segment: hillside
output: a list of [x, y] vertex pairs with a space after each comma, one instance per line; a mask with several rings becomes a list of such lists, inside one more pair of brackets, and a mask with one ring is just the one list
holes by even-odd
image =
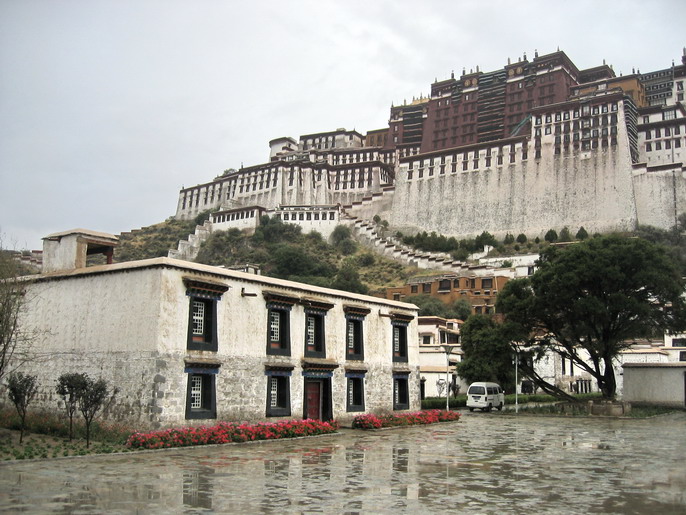
[[[331, 244], [326, 242], [318, 233], [303, 234], [299, 227], [266, 217], [253, 235], [247, 235], [237, 229], [213, 233], [203, 244], [195, 262], [226, 267], [241, 266], [247, 263], [259, 265], [263, 275], [362, 293], [368, 293], [390, 286], [399, 286], [417, 272], [416, 268], [404, 266], [394, 261], [367, 250], [353, 241], [349, 229], [341, 225], [334, 233]], [[178, 241], [187, 237], [207, 216], [203, 215], [191, 221], [170, 220], [121, 235], [116, 257], [118, 262], [166, 256], [169, 249], [176, 248]]]
[[201, 224], [209, 217], [209, 212], [199, 214], [194, 220], [178, 220], [170, 218], [163, 222], [153, 225], [121, 234], [119, 245], [115, 253], [115, 261], [120, 262], [167, 256], [168, 250], [177, 247], [179, 240], [187, 238], [195, 229], [196, 225]]

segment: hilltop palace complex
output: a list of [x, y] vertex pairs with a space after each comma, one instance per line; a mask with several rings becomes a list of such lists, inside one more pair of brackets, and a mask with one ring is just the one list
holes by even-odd
[[567, 227], [574, 233], [582, 225], [589, 233], [632, 229], [638, 224], [669, 228], [686, 209], [686, 112], [684, 104], [686, 48], [679, 62], [658, 71], [619, 76], [606, 64], [580, 71], [563, 51], [516, 60], [493, 72], [473, 71], [432, 83], [430, 96], [390, 108], [389, 127], [362, 133], [343, 129], [301, 136], [298, 141], [288, 137], [271, 140], [269, 162], [226, 172], [207, 183], [181, 189], [175, 217], [187, 220], [211, 209], [210, 229], [251, 228], [263, 213], [329, 235], [337, 223], [368, 221], [378, 215], [395, 232], [435, 231], [446, 236], [469, 237], [488, 231], [499, 238], [508, 233], [542, 236], [548, 229]]

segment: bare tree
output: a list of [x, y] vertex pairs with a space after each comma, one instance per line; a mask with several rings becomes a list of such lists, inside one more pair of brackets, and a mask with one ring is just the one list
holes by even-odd
[[[27, 304], [27, 296], [26, 281], [20, 277], [35, 273], [14, 258], [16, 253], [3, 248], [3, 242], [0, 234], [0, 383], [6, 375], [18, 368], [29, 359], [29, 353], [31, 346], [37, 335], [36, 330], [22, 329], [19, 323], [20, 317]], [[33, 356], [31, 361], [36, 361], [39, 356]]]
[[17, 279], [19, 272], [18, 264], [8, 251], [0, 249], [0, 380], [11, 370], [10, 365], [17, 352], [20, 339], [18, 320], [24, 300], [24, 289]]

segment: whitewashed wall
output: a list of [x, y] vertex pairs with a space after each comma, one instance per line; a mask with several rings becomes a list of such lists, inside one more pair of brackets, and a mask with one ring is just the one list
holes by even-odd
[[[390, 412], [393, 408], [392, 372], [402, 370], [409, 372], [410, 410], [419, 409], [419, 386], [416, 308], [412, 305], [195, 264], [163, 258], [81, 269], [49, 279], [41, 278], [28, 286], [27, 309], [21, 322], [23, 328], [37, 332], [34, 359], [23, 371], [39, 376], [40, 392], [32, 408], [57, 409], [59, 398], [54, 392], [55, 381], [64, 372], [84, 372], [95, 378], [102, 378], [121, 389], [106, 417], [140, 428], [195, 424], [209, 422], [185, 420], [187, 377], [184, 360], [212, 359], [221, 362], [216, 382], [217, 420], [264, 420], [267, 385], [264, 364], [287, 364], [293, 367], [291, 379], [291, 418], [303, 418], [304, 306], [296, 303], [291, 310], [291, 356], [266, 356], [267, 310], [263, 290], [280, 292], [291, 297], [314, 299], [335, 304], [325, 317], [327, 362], [338, 364], [331, 379], [334, 418], [347, 424], [356, 413], [346, 413], [346, 388], [345, 367], [354, 363], [345, 360], [346, 321], [342, 304], [360, 305], [371, 310], [364, 322], [364, 362], [354, 364], [368, 369], [365, 379], [365, 405], [368, 412]], [[229, 287], [217, 304], [218, 352], [187, 351], [189, 305], [184, 278], [219, 282]], [[404, 313], [414, 317], [408, 328], [408, 363], [392, 363], [392, 325], [387, 315], [392, 311]]]

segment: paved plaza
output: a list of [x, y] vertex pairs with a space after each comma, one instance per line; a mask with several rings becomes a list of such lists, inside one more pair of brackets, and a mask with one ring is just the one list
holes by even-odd
[[491, 514], [520, 513], [686, 513], [686, 412], [643, 420], [619, 420], [600, 418], [559, 418], [493, 413], [465, 413], [460, 422], [368, 432], [344, 430], [338, 435], [304, 439], [39, 461], [0, 464], [0, 513], [9, 513], [347, 513], [442, 513], [446, 512]]

